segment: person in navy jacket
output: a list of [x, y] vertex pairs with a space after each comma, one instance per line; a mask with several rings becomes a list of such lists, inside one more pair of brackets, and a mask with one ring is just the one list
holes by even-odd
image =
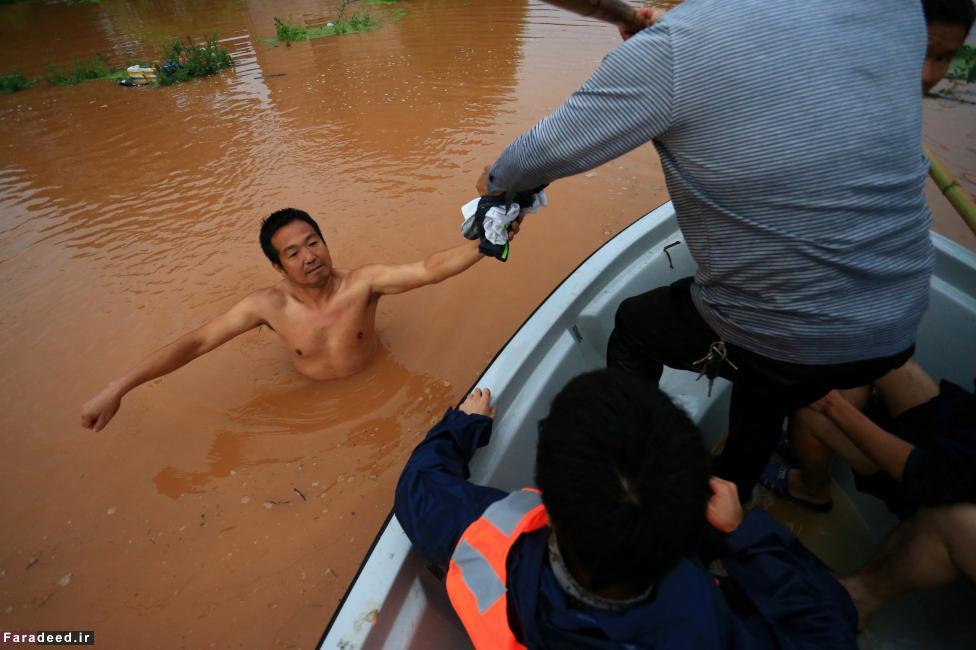
[[418, 552], [445, 570], [448, 595], [476, 648], [856, 648], [856, 611], [847, 592], [799, 540], [759, 509], [744, 517], [734, 484], [709, 476], [708, 459], [699, 430], [666, 396], [622, 369], [606, 369], [575, 377], [554, 399], [548, 417], [540, 423], [535, 482], [538, 487], [509, 492], [469, 482], [468, 464], [478, 448], [489, 443], [494, 412], [488, 390], [477, 389], [456, 409], [450, 409], [411, 455], [396, 488], [395, 515]]

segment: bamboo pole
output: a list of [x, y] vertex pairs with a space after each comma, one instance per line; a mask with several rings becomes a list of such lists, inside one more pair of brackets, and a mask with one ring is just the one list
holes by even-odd
[[960, 216], [966, 223], [972, 232], [976, 235], [976, 204], [973, 200], [948, 172], [942, 164], [927, 147], [923, 148], [930, 162], [929, 174], [937, 186]]

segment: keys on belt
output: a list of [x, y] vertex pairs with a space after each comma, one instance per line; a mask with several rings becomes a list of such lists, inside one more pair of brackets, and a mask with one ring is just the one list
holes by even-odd
[[708, 398], [711, 394], [714, 380], [719, 374], [723, 363], [727, 363], [732, 369], [737, 371], [738, 367], [728, 358], [728, 353], [724, 341], [719, 340], [710, 345], [708, 353], [702, 358], [692, 363], [692, 365], [701, 369], [696, 381], [700, 379], [705, 375], [708, 379]]

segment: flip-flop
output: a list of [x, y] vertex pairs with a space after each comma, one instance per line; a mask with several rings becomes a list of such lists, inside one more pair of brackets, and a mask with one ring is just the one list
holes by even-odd
[[826, 513], [832, 509], [832, 500], [825, 503], [818, 503], [796, 497], [790, 493], [788, 479], [789, 466], [781, 463], [770, 462], [759, 479], [758, 483], [774, 494], [818, 513]]

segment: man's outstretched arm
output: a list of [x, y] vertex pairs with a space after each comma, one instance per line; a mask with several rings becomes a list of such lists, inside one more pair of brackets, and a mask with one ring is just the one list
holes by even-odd
[[424, 260], [412, 263], [399, 265], [370, 265], [361, 268], [358, 273], [366, 274], [373, 293], [379, 295], [397, 294], [428, 285], [437, 283], [463, 272], [485, 256], [478, 251], [478, 241], [466, 241], [464, 244], [432, 254]]
[[83, 427], [97, 431], [103, 429], [116, 413], [124, 396], [139, 385], [174, 371], [198, 357], [216, 348], [232, 338], [263, 323], [259, 307], [260, 299], [256, 293], [235, 304], [231, 309], [197, 329], [186, 334], [152, 354], [124, 375], [112, 381], [99, 393], [82, 406], [81, 423]]

